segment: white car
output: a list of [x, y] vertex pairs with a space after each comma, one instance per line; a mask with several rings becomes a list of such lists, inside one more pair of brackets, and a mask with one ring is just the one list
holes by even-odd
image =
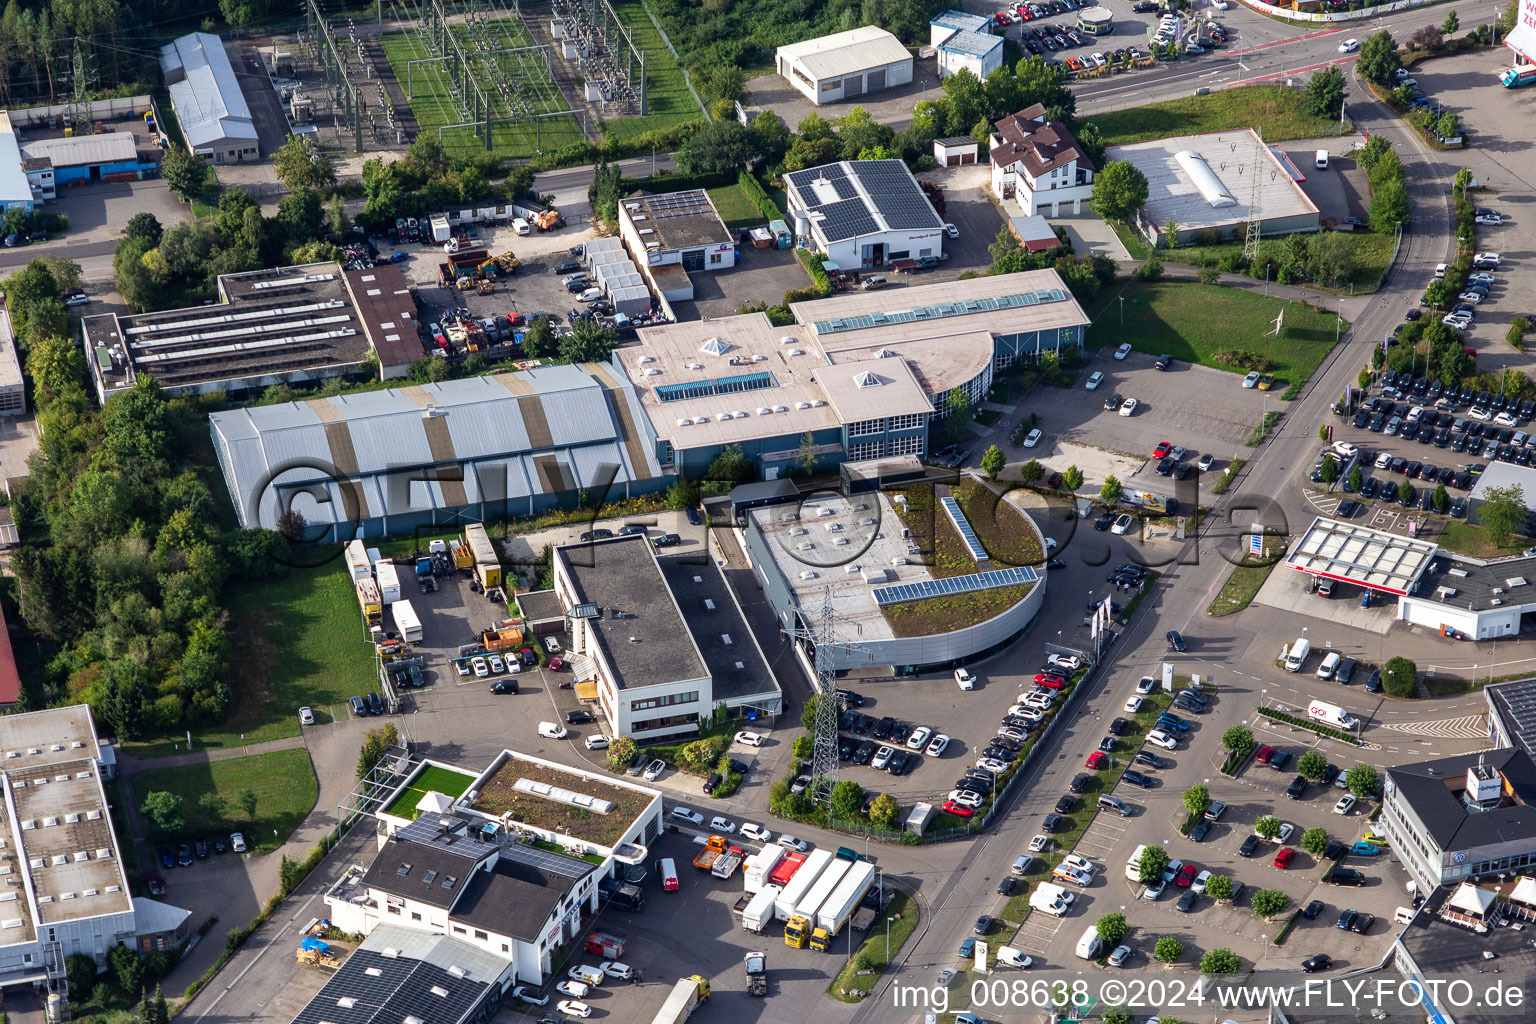
[[568, 1015], [585, 1019], [591, 1016], [592, 1008], [586, 1003], [574, 1000], [562, 1000], [557, 1005], [557, 1011]]
[[1048, 666], [1056, 667], [1075, 672], [1083, 667], [1084, 661], [1081, 657], [1072, 655], [1050, 654], [1045, 661]]
[[475, 657], [472, 661], [473, 670], [476, 677], [484, 678], [490, 674], [486, 660], [480, 657]]
[[1501, 260], [1501, 254], [1492, 252], [1476, 253], [1473, 258], [1474, 264], [1479, 263], [1489, 263], [1496, 266], [1500, 264]]
[[710, 827], [712, 831], [723, 834], [732, 834], [736, 831], [736, 827], [734, 823], [728, 819], [722, 816], [714, 816], [710, 822]]
[[973, 808], [979, 807], [984, 798], [981, 794], [971, 790], [958, 790], [951, 790], [947, 797], [947, 802]]
[[1086, 381], [1085, 386], [1087, 390], [1096, 390], [1104, 380], [1104, 373], [1095, 371]]
[[1086, 858], [1074, 853], [1063, 858], [1061, 865], [1077, 872], [1091, 876], [1097, 872], [1097, 866]]
[[1158, 684], [1156, 678], [1149, 676], [1142, 676], [1136, 685], [1135, 692], [1139, 695], [1148, 695], [1154, 692], [1157, 688]]
[[936, 757], [941, 756], [947, 747], [950, 739], [947, 735], [940, 733], [933, 736], [928, 745], [926, 751], [926, 755], [930, 757]]
[[1124, 343], [1115, 350], [1114, 357], [1117, 360], [1124, 360], [1130, 354], [1133, 349], [1130, 343]]
[[77, 292], [68, 295], [64, 301], [66, 306], [73, 307], [84, 305], [90, 303], [90, 298], [82, 292]]
[[1014, 708], [1010, 713], [1011, 714], [1037, 724], [1043, 721], [1043, 713], [1040, 709], [1028, 706]]
[[1138, 407], [1138, 400], [1134, 398], [1127, 398], [1120, 406], [1118, 414], [1123, 417], [1131, 417], [1135, 412]]
[[1174, 859], [1169, 862], [1163, 876], [1164, 883], [1172, 883], [1181, 871], [1184, 865], [1183, 861], [1179, 859]]
[[1495, 423], [1502, 426], [1513, 427], [1517, 426], [1518, 422], [1515, 416], [1507, 411], [1500, 411], [1494, 418]]
[[1031, 693], [1023, 698], [1022, 702], [1026, 709], [1036, 709], [1041, 711], [1048, 710], [1054, 701], [1049, 693]]
[[1167, 750], [1175, 750], [1178, 746], [1177, 739], [1162, 729], [1153, 729], [1146, 737], [1147, 742]]
[[313, 725], [315, 722], [315, 717], [313, 711], [310, 707], [306, 706], [300, 708], [298, 714], [301, 725]]
[[582, 982], [568, 979], [557, 983], [555, 987], [559, 993], [580, 999], [586, 997], [589, 992], [589, 986]]
[[890, 746], [881, 745], [870, 763], [871, 767], [877, 770], [883, 770], [887, 767], [895, 752]]
[[1491, 212], [1477, 214], [1474, 219], [1477, 224], [1486, 225], [1493, 225], [1497, 226], [1502, 224], [1502, 218], [1499, 213], [1490, 211]]
[[1262, 375], [1259, 371], [1251, 371], [1245, 377], [1242, 383], [1242, 387], [1246, 389], [1255, 389]]
[[1470, 327], [1472, 319], [1464, 314], [1451, 314], [1442, 318], [1442, 323], [1451, 328], [1458, 331], [1463, 331]]
[[1212, 876], [1211, 870], [1202, 870], [1191, 883], [1190, 890], [1196, 893], [1204, 893], [1208, 883]]
[[513, 988], [511, 995], [515, 998], [532, 1005], [543, 1006], [549, 1003], [550, 997], [540, 992], [534, 987], [526, 985], [519, 985]]
[[1359, 49], [1360, 45], [1359, 40], [1351, 38], [1346, 40], [1339, 45], [1338, 50], [1339, 53], [1354, 53]]
[[944, 230], [947, 236], [951, 238], [958, 238], [959, 232], [956, 226], [952, 223], [944, 223]]
[[740, 834], [744, 837], [754, 841], [767, 843], [772, 841], [772, 832], [764, 827], [754, 823], [747, 822], [740, 825]]
[[1125, 711], [1132, 714], [1140, 712], [1146, 704], [1145, 698], [1139, 696], [1133, 695], [1125, 702], [1124, 707]]
[[1102, 52], [1093, 52], [1090, 57], [1095, 67], [1102, 67], [1107, 66], [1108, 60]]
[[1009, 727], [1005, 725], [999, 728], [996, 734], [998, 737], [1022, 744], [1028, 738], [1028, 734], [1025, 730]]
[[538, 727], [538, 735], [543, 738], [558, 740], [562, 740], [568, 737], [568, 730], [563, 726], [554, 722], [542, 721]]
[[587, 750], [598, 750], [607, 749], [609, 745], [609, 738], [600, 734], [586, 736], [584, 743]]
[[491, 654], [487, 656], [487, 662], [492, 673], [501, 674], [505, 672], [505, 664], [499, 654]]
[[665, 769], [666, 765], [661, 759], [654, 759], [647, 767], [642, 777], [647, 781], [656, 781]]
[[1132, 955], [1133, 951], [1131, 947], [1127, 945], [1119, 945], [1110, 953], [1106, 961], [1109, 966], [1116, 967], [1120, 967], [1125, 965]]
[[633, 968], [621, 962], [613, 961], [600, 962], [599, 968], [606, 976], [622, 980], [629, 980], [634, 974]]
[[469, 661], [457, 660], [453, 662], [457, 676], [464, 678], [472, 675], [472, 669]]
[[1443, 279], [1448, 271], [1448, 264], [1442, 263], [1438, 263], [1435, 268], [1433, 273], [1434, 279]]
[[1203, 454], [1197, 462], [1197, 467], [1202, 473], [1211, 470], [1214, 464], [1215, 458], [1212, 453], [1208, 452]]
[[1339, 799], [1334, 806], [1333, 813], [1340, 815], [1347, 815], [1352, 811], [1357, 802], [1357, 798], [1352, 794], [1346, 794]]
[[1289, 841], [1291, 837], [1296, 831], [1295, 825], [1288, 823], [1282, 823], [1276, 838], [1276, 842], [1283, 845]]
[[979, 757], [975, 763], [975, 767], [994, 773], [1000, 773], [1006, 770], [1008, 767], [1007, 763], [997, 759], [988, 757]]
[[560, 652], [562, 648], [557, 638], [552, 636], [544, 638], [544, 645], [549, 653], [556, 654]]
[[964, 668], [955, 669], [954, 678], [960, 689], [968, 691], [973, 690], [977, 679], [975, 675]]
[[756, 747], [761, 747], [764, 741], [763, 736], [754, 732], [746, 731], [736, 733], [734, 739], [736, 743]]
[[906, 741], [906, 747], [912, 750], [921, 751], [925, 746], [933, 733], [931, 728], [925, 726], [917, 728]]
[[1049, 836], [1042, 834], [1036, 834], [1031, 840], [1028, 846], [1028, 850], [1032, 853], [1036, 853], [1043, 852], [1048, 849], [1052, 841]]
[[1164, 879], [1158, 879], [1145, 887], [1142, 893], [1142, 898], [1149, 900], [1158, 900], [1164, 891], [1167, 883]]
[[1356, 456], [1359, 450], [1355, 444], [1345, 441], [1338, 441], [1333, 444], [1332, 449], [1334, 453], [1347, 460]]
[[790, 834], [782, 834], [777, 841], [780, 846], [793, 851], [803, 853], [810, 850], [810, 844]]
[[702, 814], [682, 805], [677, 805], [670, 811], [670, 816], [675, 819], [688, 822], [695, 825], [702, 825], [704, 820]]
[[1042, 436], [1042, 431], [1038, 428], [1034, 428], [1028, 433], [1022, 445], [1027, 448], [1034, 448]]
[[1134, 517], [1128, 513], [1123, 513], [1117, 517], [1111, 528], [1112, 533], [1118, 535], [1126, 535], [1131, 528], [1134, 522]]
[[1393, 457], [1390, 452], [1382, 452], [1377, 457], [1374, 463], [1375, 468], [1384, 469], [1389, 467]]

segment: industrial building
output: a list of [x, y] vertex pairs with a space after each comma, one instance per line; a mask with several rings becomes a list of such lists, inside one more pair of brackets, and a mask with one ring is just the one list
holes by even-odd
[[843, 161], [785, 174], [788, 210], [799, 242], [820, 251], [840, 269], [872, 268], [920, 257], [940, 257], [943, 251], [944, 223], [904, 162], [896, 159]]
[[594, 499], [616, 500], [661, 489], [670, 483], [656, 462], [638, 398], [607, 366], [585, 364], [556, 366], [380, 391], [216, 412], [209, 417], [212, 438], [240, 523], [250, 527], [275, 528], [280, 514], [290, 508], [303, 516], [317, 544], [404, 533], [416, 528], [531, 514], [564, 504], [573, 505], [584, 491]]
[[692, 553], [660, 555], [644, 536], [624, 536], [606, 540], [559, 546], [554, 550], [554, 583], [569, 622], [571, 665], [579, 681], [594, 683], [595, 697], [613, 736], [631, 736], [638, 742], [690, 735], [722, 704], [734, 715], [752, 720], [780, 714], [783, 696], [734, 596], [715, 562]]
[[252, 114], [222, 40], [212, 33], [198, 32], [179, 37], [161, 48], [160, 63], [175, 114], [190, 151], [217, 164], [253, 162], [260, 158], [259, 136]]
[[989, 16], [946, 10], [930, 20], [930, 43], [937, 51], [937, 75], [942, 79], [963, 69], [968, 70], [980, 80], [984, 79], [1003, 64], [1004, 37], [992, 34], [993, 21]]
[[[1518, 487], [1528, 507], [1536, 505], [1536, 469], [1500, 460], [1490, 462], [1478, 476], [1468, 496], [1468, 518], [1475, 522], [1486, 496], [1491, 489]], [[1528, 516], [1526, 525], [1521, 532], [1529, 534], [1536, 528], [1536, 516]]]
[[1382, 813], [1377, 825], [1387, 839], [1393, 856], [1400, 861], [1423, 892], [1492, 872], [1517, 871], [1536, 864], [1536, 765], [1523, 749], [1502, 748], [1411, 764], [1386, 767]]
[[991, 183], [993, 192], [1000, 200], [1016, 202], [1026, 217], [1042, 214], [1055, 217], [1065, 213], [1078, 214], [1091, 198], [1096, 167], [1064, 123], [1047, 119], [1044, 106], [1038, 103], [997, 121], [990, 139]]
[[1293, 168], [1261, 140], [1251, 128], [1155, 140], [1107, 148], [1104, 161], [1128, 160], [1148, 179], [1149, 199], [1134, 219], [1137, 227], [1154, 245], [1158, 243], [1167, 223], [1173, 220], [1185, 240], [1207, 230], [1229, 239], [1256, 219], [1262, 235], [1271, 236], [1320, 230], [1319, 211], [1293, 175]]
[[131, 181], [158, 174], [158, 153], [139, 150], [137, 137], [130, 130], [98, 134], [32, 140], [21, 145], [24, 173], [44, 201], [54, 201], [60, 188], [76, 184]]
[[40, 190], [35, 191], [25, 170], [18, 140], [8, 112], [0, 110], [0, 212], [14, 208], [20, 208], [30, 213], [43, 198]]
[[39, 985], [59, 995], [67, 993], [64, 964], [67, 957], [81, 953], [105, 970], [109, 949], [122, 943], [142, 952], [172, 949], [185, 935], [190, 911], [131, 895], [103, 784], [102, 752], [88, 705], [76, 705], [0, 717], [0, 780], [8, 813], [0, 818], [0, 868], [6, 883], [0, 887], [0, 986]]
[[[487, 1020], [513, 982], [543, 986], [599, 910], [602, 883], [614, 879], [615, 867], [646, 863], [649, 846], [662, 832], [662, 794], [621, 777], [584, 771], [521, 753], [503, 750], [484, 771], [473, 774], [438, 766], [410, 765], [379, 811], [390, 827], [379, 835], [378, 852], [369, 865], [353, 865], [325, 894], [328, 918], [340, 929], [369, 936], [338, 972], [357, 985], [371, 986], [372, 971], [347, 971], [363, 951], [362, 963], [374, 968], [394, 950], [410, 963], [393, 968], [407, 975], [420, 970], [429, 980], [441, 971], [474, 983], [449, 1004], [455, 990], [439, 994], [413, 976], [402, 976], [402, 988], [416, 989], [441, 1011], [414, 1014], [421, 1021]], [[364, 1017], [337, 1015], [337, 998], [365, 994], [333, 979], [296, 1021], [410, 1020], [408, 998], [388, 989], [381, 994], [400, 1001], [395, 1015], [382, 1017], [374, 999]], [[453, 778], [455, 793], [433, 791], [425, 780]], [[486, 1008], [487, 1014], [470, 1015], [471, 1007]]]
[[[823, 652], [833, 670], [888, 668], [898, 676], [942, 671], [982, 658], [1011, 644], [1038, 615], [1046, 596], [1047, 570], [994, 562], [957, 503], [948, 497], [945, 510], [975, 563], [973, 572], [936, 579], [924, 554], [906, 539], [898, 512], [899, 492], [869, 490], [848, 495], [815, 495], [797, 504], [754, 508], [745, 512], [744, 547], [754, 574], [782, 628], [815, 628], [829, 598], [845, 644]], [[941, 628], [922, 628], [930, 601], [954, 610]], [[815, 664], [815, 650], [802, 643], [796, 649], [808, 668]], [[1035, 529], [1023, 513], [1015, 511], [1021, 529]]]
[[[1524, 875], [1510, 884], [1502, 877], [1485, 887], [1468, 882], [1433, 892], [1396, 937], [1391, 951], [1390, 966], [1414, 986], [1398, 990], [1397, 1000], [1390, 999], [1377, 1012], [1387, 1016], [1409, 1016], [1438, 1024], [1496, 1024], [1508, 1018], [1504, 1008], [1447, 994], [1446, 980], [1469, 980], [1480, 974], [1527, 977], [1536, 966], [1536, 952], [1527, 933], [1536, 921], [1536, 879]], [[1324, 1016], [1316, 1013], [1303, 1016], [1292, 1009], [1287, 1017], [1274, 1016], [1275, 1024], [1300, 1024]], [[1375, 979], [1360, 979], [1374, 988]], [[1490, 958], [1500, 966], [1489, 968]]]
[[909, 84], [913, 78], [913, 56], [892, 33], [875, 26], [866, 26], [781, 47], [776, 50], [777, 73], [816, 105], [852, 100], [893, 87]]
[[335, 262], [222, 275], [218, 280], [219, 304], [140, 314], [108, 313], [82, 317], [81, 326], [92, 378], [101, 403], [133, 386], [139, 374], [148, 372], [171, 394], [255, 391], [276, 383], [299, 383], [364, 372], [371, 355], [377, 353], [381, 371], [398, 377], [409, 362], [422, 357], [413, 302], [399, 268], [389, 265], [344, 274]]
[[735, 265], [736, 249], [732, 236], [704, 190], [695, 189], [657, 195], [641, 192], [625, 197], [619, 204], [620, 235], [636, 266], [654, 268], [676, 265], [688, 273], [729, 269]]
[[21, 362], [8, 309], [0, 306], [0, 418], [26, 415], [26, 391]]

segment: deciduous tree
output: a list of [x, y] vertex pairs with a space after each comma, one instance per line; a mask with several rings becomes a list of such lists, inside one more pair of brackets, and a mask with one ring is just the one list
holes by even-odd
[[1091, 205], [1094, 211], [1106, 219], [1126, 220], [1146, 203], [1149, 193], [1148, 184], [1144, 174], [1129, 161], [1119, 160], [1108, 163], [1095, 178], [1092, 193]]

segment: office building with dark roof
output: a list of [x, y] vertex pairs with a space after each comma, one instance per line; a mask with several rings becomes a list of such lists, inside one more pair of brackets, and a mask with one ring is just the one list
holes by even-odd
[[678, 264], [688, 273], [729, 269], [735, 265], [736, 250], [732, 236], [704, 189], [693, 189], [664, 194], [636, 193], [626, 197], [619, 204], [619, 232], [636, 266], [653, 268]]
[[842, 161], [789, 173], [785, 177], [788, 208], [797, 240], [823, 253], [841, 269], [878, 268], [898, 261], [943, 255], [944, 223], [904, 162], [894, 159]]
[[1536, 863], [1536, 764], [1523, 749], [1505, 748], [1386, 768], [1383, 809], [1379, 823], [1392, 851], [1424, 891], [1488, 873], [1517, 870]]
[[218, 279], [219, 303], [139, 314], [105, 313], [82, 317], [81, 327], [90, 374], [101, 403], [134, 386], [139, 374], [150, 374], [172, 395], [259, 391], [272, 384], [309, 382], [330, 377], [362, 374], [375, 351], [385, 376], [402, 376], [407, 365], [424, 354], [418, 337], [414, 303], [400, 270], [392, 265], [345, 273], [333, 262], [221, 275]]
[[1091, 197], [1096, 166], [1064, 123], [1047, 119], [1044, 105], [1038, 103], [997, 121], [990, 139], [991, 185], [994, 193], [1001, 201], [1016, 201], [1023, 216], [1077, 214]]
[[659, 556], [644, 536], [631, 536], [557, 547], [554, 556], [555, 591], [567, 609], [571, 641], [571, 665], [578, 678], [595, 680], [598, 700], [613, 735], [647, 740], [697, 733], [699, 720], [720, 704], [747, 718], [776, 715], [782, 710], [782, 695], [763, 654], [713, 559], [701, 550]]
[[1524, 679], [1487, 685], [1482, 691], [1487, 705], [1489, 739], [1497, 746], [1518, 748], [1536, 757], [1536, 679]]

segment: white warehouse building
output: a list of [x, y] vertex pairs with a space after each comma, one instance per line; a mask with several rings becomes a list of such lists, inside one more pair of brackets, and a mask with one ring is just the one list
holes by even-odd
[[822, 252], [842, 269], [881, 267], [902, 260], [942, 256], [945, 225], [905, 164], [896, 159], [837, 162], [786, 174], [788, 206], [797, 239]]
[[779, 47], [776, 52], [777, 72], [815, 105], [851, 100], [897, 86], [908, 84], [913, 80], [913, 56], [893, 34], [875, 26], [864, 27]]
[[937, 51], [937, 74], [942, 79], [963, 69], [971, 71], [978, 79], [983, 80], [1003, 64], [1004, 38], [991, 33], [993, 22], [988, 16], [947, 10], [932, 19], [930, 23], [930, 43]]

